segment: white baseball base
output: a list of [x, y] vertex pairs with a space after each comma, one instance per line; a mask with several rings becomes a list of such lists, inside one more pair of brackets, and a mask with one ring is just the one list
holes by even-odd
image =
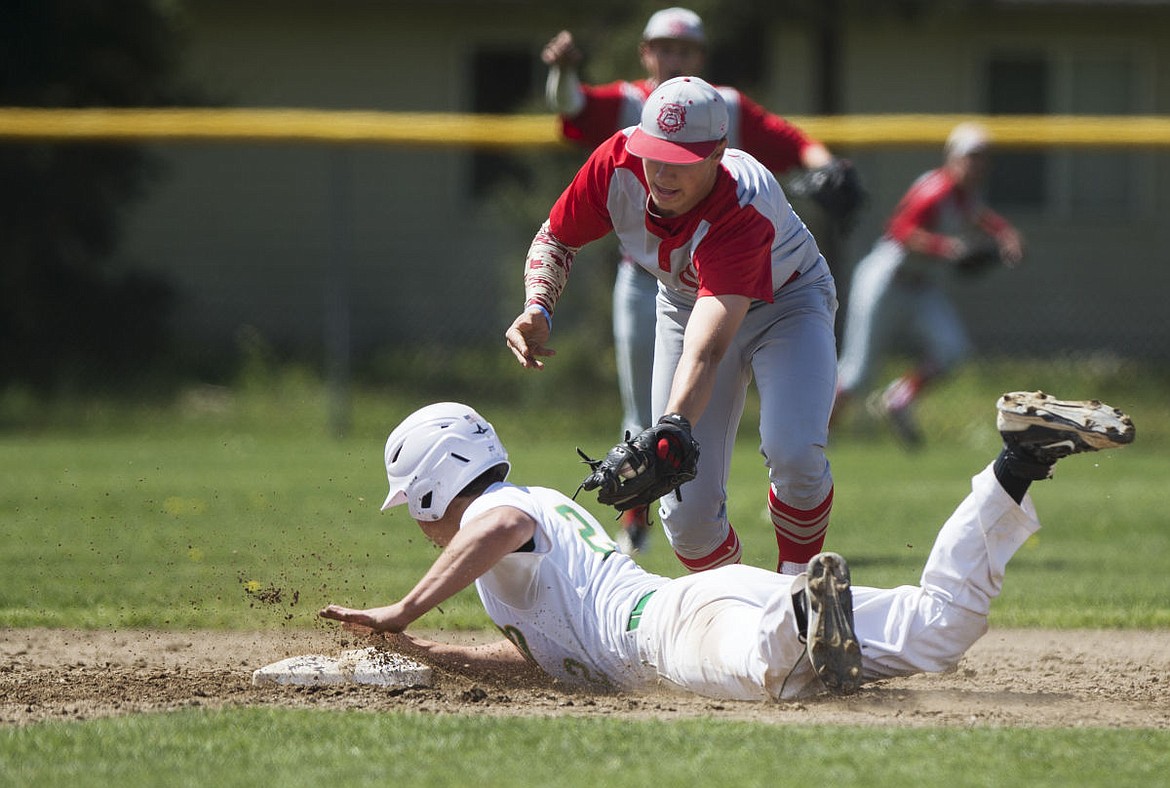
[[432, 679], [432, 668], [395, 653], [380, 651], [374, 647], [369, 648], [342, 651], [338, 658], [315, 654], [294, 656], [265, 666], [254, 671], [252, 677], [252, 686], [276, 685], [313, 686], [345, 684], [349, 683], [390, 687], [429, 687]]

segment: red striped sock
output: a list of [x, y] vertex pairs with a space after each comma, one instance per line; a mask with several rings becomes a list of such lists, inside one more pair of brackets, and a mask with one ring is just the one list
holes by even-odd
[[822, 502], [807, 510], [798, 509], [779, 500], [773, 489], [769, 486], [769, 509], [775, 532], [779, 553], [777, 566], [779, 572], [783, 562], [806, 563], [822, 550], [830, 518], [833, 500], [832, 487]]
[[742, 555], [742, 547], [737, 534], [729, 524], [727, 538], [716, 548], [705, 556], [697, 558], [687, 558], [675, 552], [679, 560], [689, 571], [694, 572], [706, 571], [721, 566], [739, 563]]

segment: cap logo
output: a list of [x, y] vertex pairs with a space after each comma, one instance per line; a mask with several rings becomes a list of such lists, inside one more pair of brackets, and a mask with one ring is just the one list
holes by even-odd
[[686, 108], [681, 104], [672, 102], [664, 104], [661, 108], [658, 115], [657, 122], [658, 127], [664, 134], [669, 135], [677, 133], [685, 127], [686, 123]]

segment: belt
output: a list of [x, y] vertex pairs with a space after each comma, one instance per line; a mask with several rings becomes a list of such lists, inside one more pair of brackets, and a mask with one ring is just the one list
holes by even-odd
[[626, 631], [628, 632], [636, 630], [640, 624], [641, 618], [646, 605], [655, 592], [655, 589], [640, 597], [631, 612], [628, 622]]

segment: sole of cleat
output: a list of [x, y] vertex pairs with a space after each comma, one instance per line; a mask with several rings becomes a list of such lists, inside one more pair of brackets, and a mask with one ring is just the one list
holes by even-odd
[[1058, 399], [1042, 392], [1013, 392], [1002, 395], [997, 405], [997, 426], [1000, 432], [1022, 432], [1032, 427], [1039, 427], [1074, 433], [1086, 448], [1096, 450], [1112, 448], [1132, 443], [1136, 434], [1131, 418], [1118, 409], [1096, 400], [1075, 401]]
[[813, 670], [826, 688], [835, 693], [848, 694], [856, 691], [861, 683], [861, 650], [853, 630], [852, 598], [849, 571], [844, 559], [835, 553], [822, 553], [810, 562], [807, 580], [807, 592], [809, 623], [807, 650]]

